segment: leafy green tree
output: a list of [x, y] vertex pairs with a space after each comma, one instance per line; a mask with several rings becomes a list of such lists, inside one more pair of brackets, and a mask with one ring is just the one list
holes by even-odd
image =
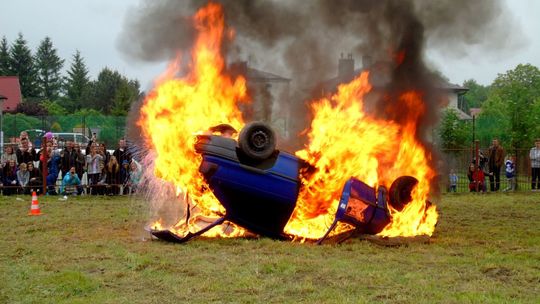
[[92, 103], [91, 107], [97, 109], [104, 111], [104, 113], [109, 113], [111, 106], [114, 102], [114, 99], [116, 95], [116, 91], [118, 90], [122, 83], [122, 75], [116, 71], [113, 71], [107, 67], [102, 69], [93, 85], [93, 92]]
[[540, 70], [535, 66], [528, 64], [519, 64], [516, 68], [498, 76], [494, 81], [492, 85], [492, 96], [499, 98], [506, 104], [506, 115], [509, 122], [509, 127], [508, 131], [511, 139], [511, 143], [513, 147], [525, 147], [529, 146], [533, 139], [534, 135], [535, 122], [537, 118], [534, 114], [533, 108], [536, 101], [540, 95]]
[[48, 114], [48, 115], [55, 116], [64, 116], [68, 114], [68, 111], [57, 102], [55, 101], [49, 101], [47, 100], [42, 102], [42, 106], [47, 110]]
[[93, 84], [93, 89], [92, 102], [86, 105], [93, 108], [102, 110], [106, 114], [111, 114], [113, 111], [117, 114], [125, 114], [129, 109], [130, 104], [139, 96], [139, 83], [135, 80], [129, 80], [118, 72], [111, 70], [108, 68], [104, 68], [99, 74], [97, 80]]
[[535, 101], [532, 106], [531, 115], [532, 119], [531, 123], [532, 123], [531, 133], [531, 137], [535, 139], [540, 137], [540, 95]]
[[495, 95], [490, 97], [482, 106], [482, 111], [477, 120], [476, 125], [476, 130], [477, 138], [482, 146], [489, 146], [493, 138], [498, 138], [504, 146], [509, 147], [511, 142], [510, 127], [510, 121], [509, 117], [508, 106], [501, 97]]
[[85, 101], [88, 100], [91, 88], [90, 79], [88, 75], [89, 72], [83, 58], [78, 50], [73, 56], [73, 60], [69, 70], [67, 72], [68, 75], [65, 80], [65, 86], [66, 98], [63, 102], [63, 106], [69, 110], [74, 111], [81, 109]]
[[471, 127], [469, 122], [460, 119], [455, 109], [446, 109], [443, 114], [440, 126], [439, 125], [438, 131], [441, 143], [442, 149], [457, 149], [465, 147], [471, 142], [472, 132]]
[[18, 37], [11, 47], [10, 50], [10, 58], [9, 65], [11, 74], [19, 76], [19, 80], [22, 94], [25, 98], [37, 97], [36, 82], [36, 72], [32, 55], [26, 41], [21, 33], [19, 33]]
[[4, 35], [2, 39], [0, 42], [0, 76], [8, 76], [10, 73], [10, 69], [9, 65], [10, 61], [9, 56], [9, 49], [8, 42], [5, 36]]
[[139, 88], [140, 86], [138, 81], [134, 80], [127, 81], [126, 79], [123, 79], [119, 87], [116, 91], [115, 98], [114, 96], [113, 106], [111, 110], [111, 114], [117, 116], [126, 116], [128, 113], [132, 102], [133, 102], [138, 98], [140, 93]]
[[58, 98], [62, 85], [61, 70], [65, 61], [57, 55], [57, 51], [53, 46], [51, 39], [46, 36], [39, 46], [35, 58], [37, 73], [37, 83], [40, 96], [48, 100], [54, 100]]
[[478, 84], [474, 79], [471, 79], [464, 81], [463, 86], [469, 89], [464, 96], [465, 100], [470, 108], [480, 108], [485, 101], [487, 100], [489, 91], [489, 86], [485, 86]]

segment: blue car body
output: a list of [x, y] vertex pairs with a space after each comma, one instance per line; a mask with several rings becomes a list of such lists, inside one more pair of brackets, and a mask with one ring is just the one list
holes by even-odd
[[[161, 239], [177, 242], [184, 242], [207, 231], [213, 227], [226, 221], [230, 221], [260, 235], [278, 239], [287, 239], [291, 237], [283, 231], [295, 208], [301, 185], [300, 176], [301, 169], [310, 167], [307, 163], [291, 154], [277, 150], [267, 159], [256, 161], [244, 155], [234, 139], [213, 135], [198, 135], [195, 150], [202, 155], [202, 162], [199, 169], [213, 193], [226, 210], [226, 214], [199, 232], [180, 237], [173, 234], [169, 230], [152, 231], [152, 234]], [[334, 222], [319, 242], [323, 241], [340, 221], [350, 224], [362, 233], [375, 234], [382, 230], [390, 221], [387, 205], [386, 189], [380, 186], [377, 190], [356, 179], [352, 178], [345, 183]]]

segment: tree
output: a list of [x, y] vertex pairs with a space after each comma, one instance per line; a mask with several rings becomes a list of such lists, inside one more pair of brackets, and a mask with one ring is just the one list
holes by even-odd
[[2, 39], [0, 42], [0, 76], [7, 76], [10, 74], [10, 70], [9, 63], [10, 62], [9, 55], [9, 49], [8, 42], [5, 36], [4, 35]]
[[55, 101], [47, 101], [47, 100], [42, 102], [42, 106], [47, 110], [49, 116], [64, 116], [68, 114], [68, 111], [57, 102]]
[[110, 114], [113, 110], [117, 114], [125, 114], [129, 109], [130, 105], [139, 95], [139, 82], [135, 80], [129, 80], [118, 72], [105, 68], [99, 73], [97, 80], [93, 84], [93, 90], [92, 103], [87, 105], [105, 112], [103, 113]]
[[440, 137], [441, 143], [443, 149], [457, 149], [465, 147], [470, 143], [472, 134], [470, 125], [467, 121], [460, 120], [456, 110], [452, 109], [446, 109], [443, 114], [441, 122], [438, 131]]
[[25, 114], [31, 116], [44, 116], [48, 115], [47, 109], [40, 103], [32, 103], [26, 102], [22, 103], [19, 103], [15, 112]]
[[122, 82], [122, 76], [117, 71], [113, 71], [106, 67], [99, 72], [97, 79], [94, 83], [93, 102], [93, 108], [102, 110], [106, 113], [108, 113], [114, 100], [116, 93]]
[[506, 115], [509, 122], [509, 133], [513, 147], [528, 147], [533, 140], [536, 118], [533, 111], [535, 103], [540, 95], [540, 70], [535, 66], [528, 64], [519, 64], [516, 68], [498, 76], [494, 81], [492, 85], [492, 97], [499, 98], [506, 104]]
[[485, 86], [478, 84], [474, 79], [471, 79], [464, 81], [463, 86], [469, 89], [464, 96], [465, 100], [470, 108], [480, 108], [485, 101], [487, 100], [489, 91], [489, 86]]
[[139, 88], [140, 86], [138, 81], [134, 80], [127, 81], [127, 79], [123, 79], [119, 87], [116, 92], [111, 110], [111, 114], [118, 116], [126, 116], [128, 113], [132, 102], [139, 98]]
[[88, 74], [89, 73], [83, 58], [78, 50], [73, 56], [73, 61], [68, 72], [67, 70], [68, 76], [65, 80], [65, 90], [67, 99], [63, 103], [64, 107], [71, 111], [75, 111], [81, 109], [85, 100], [87, 100], [90, 93], [90, 80]]
[[482, 111], [477, 120], [476, 127], [477, 138], [479, 139], [482, 146], [486, 146], [490, 145], [492, 139], [497, 138], [501, 141], [502, 144], [507, 145], [511, 142], [509, 113], [508, 106], [499, 96], [493, 95], [484, 102], [482, 107]]
[[17, 39], [10, 48], [10, 61], [9, 59], [10, 74], [19, 76], [19, 80], [22, 94], [25, 98], [37, 97], [36, 82], [36, 73], [34, 63], [31, 52], [26, 41], [20, 32]]
[[57, 51], [53, 46], [51, 39], [49, 37], [45, 37], [40, 44], [37, 51], [35, 59], [37, 74], [37, 84], [39, 91], [39, 96], [44, 98], [47, 100], [55, 100], [59, 95], [62, 85], [61, 70], [65, 61], [57, 55]]

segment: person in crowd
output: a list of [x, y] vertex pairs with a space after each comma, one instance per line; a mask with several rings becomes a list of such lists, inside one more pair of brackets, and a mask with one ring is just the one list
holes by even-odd
[[100, 143], [98, 147], [98, 153], [102, 156], [102, 160], [101, 161], [104, 166], [107, 166], [108, 162], [109, 163], [111, 156], [109, 152], [107, 151], [106, 146], [104, 143]]
[[33, 162], [28, 162], [27, 167], [27, 169], [29, 173], [29, 180], [28, 185], [29, 189], [31, 192], [35, 191], [38, 193], [40, 193], [42, 189], [42, 175], [38, 168], [35, 168]]
[[119, 145], [117, 149], [113, 152], [113, 156], [115, 156], [119, 164], [124, 164], [122, 163], [126, 160], [130, 163], [132, 158], [131, 154], [128, 149], [127, 146], [126, 140], [122, 137], [119, 141]]
[[475, 164], [471, 163], [469, 167], [467, 175], [469, 180], [469, 188], [470, 192], [481, 192], [479, 191], [485, 192], [484, 176], [484, 172], [478, 167]]
[[3, 191], [4, 187], [4, 164], [2, 163], [0, 163], [0, 191]]
[[120, 167], [115, 156], [110, 156], [110, 158], [109, 162], [105, 165], [106, 171], [106, 184], [109, 185], [107, 192], [108, 195], [118, 195], [119, 193], [119, 183], [120, 183], [119, 179]]
[[454, 170], [455, 169], [451, 169], [450, 171], [449, 178], [449, 192], [454, 192], [454, 194], [457, 190], [458, 177]]
[[99, 164], [100, 169], [99, 180], [96, 185], [97, 186], [94, 186], [96, 190], [96, 194], [103, 195], [107, 194], [108, 193], [107, 174], [107, 168], [101, 163]]
[[60, 155], [61, 157], [61, 161], [62, 179], [69, 172], [70, 168], [76, 166], [77, 153], [76, 152], [74, 148], [74, 143], [71, 141], [67, 141], [65, 145], [65, 147], [62, 151]]
[[490, 191], [494, 192], [500, 190], [500, 174], [501, 168], [504, 162], [504, 150], [500, 145], [498, 139], [493, 139], [492, 145], [489, 149], [489, 154], [488, 167], [490, 186]]
[[15, 160], [17, 163], [17, 156], [12, 145], [7, 145], [4, 149], [4, 153], [1, 158], [1, 163], [5, 165], [5, 164], [11, 160]]
[[516, 189], [516, 184], [515, 163], [515, 158], [513, 155], [509, 155], [506, 160], [505, 163], [505, 175], [507, 179], [508, 186], [507, 187], [504, 191], [515, 191]]
[[10, 160], [5, 166], [3, 169], [3, 177], [4, 191], [4, 195], [9, 195], [16, 194], [17, 192], [18, 185], [17, 176], [17, 168], [16, 163], [14, 160]]
[[72, 166], [66, 174], [62, 180], [60, 191], [62, 195], [79, 195], [82, 193], [82, 189], [81, 182], [78, 176], [77, 175], [75, 166]]
[[29, 147], [33, 148], [33, 145], [30, 139], [27, 131], [21, 131], [19, 137], [20, 140], [24, 139], [23, 138], [27, 139], [29, 143]]
[[55, 146], [53, 141], [53, 148], [48, 151], [49, 157], [47, 165], [48, 170], [48, 174], [46, 178], [47, 182], [48, 192], [51, 195], [57, 195], [56, 188], [56, 182], [58, 178], [60, 172], [61, 160], [60, 153], [54, 148]]
[[531, 164], [531, 175], [532, 179], [531, 186], [532, 191], [540, 191], [540, 138], [535, 139], [535, 147], [531, 148], [529, 155]]
[[81, 181], [84, 173], [84, 170], [86, 162], [86, 158], [81, 149], [80, 144], [76, 143], [74, 144], [75, 158], [75, 167], [77, 175]]
[[30, 146], [29, 141], [29, 139], [25, 137], [20, 140], [20, 145], [16, 152], [17, 159], [17, 163], [27, 163], [30, 161], [34, 161], [38, 160], [38, 157], [36, 152], [34, 148]]
[[103, 167], [102, 160], [103, 156], [97, 153], [97, 144], [93, 143], [89, 148], [89, 152], [86, 156], [86, 160], [88, 179], [89, 188], [92, 195], [98, 194], [96, 186], [100, 180], [100, 174]]
[[129, 185], [128, 187], [130, 171], [129, 162], [126, 160], [124, 160], [120, 169], [119, 179], [118, 180], [122, 185], [122, 194], [124, 195], [129, 194]]
[[19, 170], [17, 172], [17, 182], [19, 185], [21, 189], [23, 194], [29, 194], [29, 187], [28, 187], [30, 175], [27, 169], [27, 164], [22, 162], [19, 166]]
[[137, 192], [139, 186], [142, 178], [142, 169], [140, 165], [134, 160], [130, 163], [130, 169], [128, 185], [130, 193], [134, 193]]

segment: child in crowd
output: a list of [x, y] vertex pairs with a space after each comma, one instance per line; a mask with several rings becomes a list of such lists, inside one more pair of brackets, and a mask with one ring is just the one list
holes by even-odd
[[4, 195], [9, 195], [16, 194], [17, 192], [18, 185], [17, 176], [17, 168], [15, 160], [10, 160], [5, 166], [3, 169], [3, 173]]
[[29, 171], [27, 169], [27, 164], [22, 162], [19, 166], [19, 170], [17, 172], [17, 180], [23, 192], [23, 194], [29, 194], [29, 190], [28, 186], [30, 175]]
[[485, 176], [483, 171], [478, 167], [474, 164], [470, 164], [467, 176], [468, 176], [469, 182], [469, 188], [470, 192], [480, 192], [480, 191], [484, 192], [486, 191], [485, 184]]
[[458, 177], [453, 169], [450, 170], [449, 179], [450, 186], [449, 188], [449, 192], [454, 192], [454, 194], [457, 190]]
[[15, 160], [13, 161], [17, 162], [17, 156], [14, 150], [13, 146], [7, 145], [4, 150], [4, 154], [2, 154], [1, 161], [3, 165], [7, 164], [10, 160]]
[[130, 192], [131, 193], [136, 193], [141, 182], [142, 176], [142, 169], [140, 165], [134, 160], [131, 161], [130, 167], [129, 180], [128, 184]]
[[60, 192], [64, 195], [70, 194], [75, 195], [79, 195], [82, 193], [82, 189], [81, 182], [76, 172], [76, 170], [75, 166], [72, 166], [69, 171], [64, 177], [62, 181], [62, 186], [61, 184]]
[[515, 191], [516, 187], [515, 163], [515, 156], [511, 155], [507, 158], [507, 159], [505, 163], [505, 172], [507, 179], [508, 183], [508, 187], [503, 191]]
[[42, 174], [38, 168], [35, 168], [33, 162], [28, 162], [27, 167], [27, 169], [29, 173], [29, 181], [28, 185], [31, 192], [35, 191], [39, 194], [42, 190]]

